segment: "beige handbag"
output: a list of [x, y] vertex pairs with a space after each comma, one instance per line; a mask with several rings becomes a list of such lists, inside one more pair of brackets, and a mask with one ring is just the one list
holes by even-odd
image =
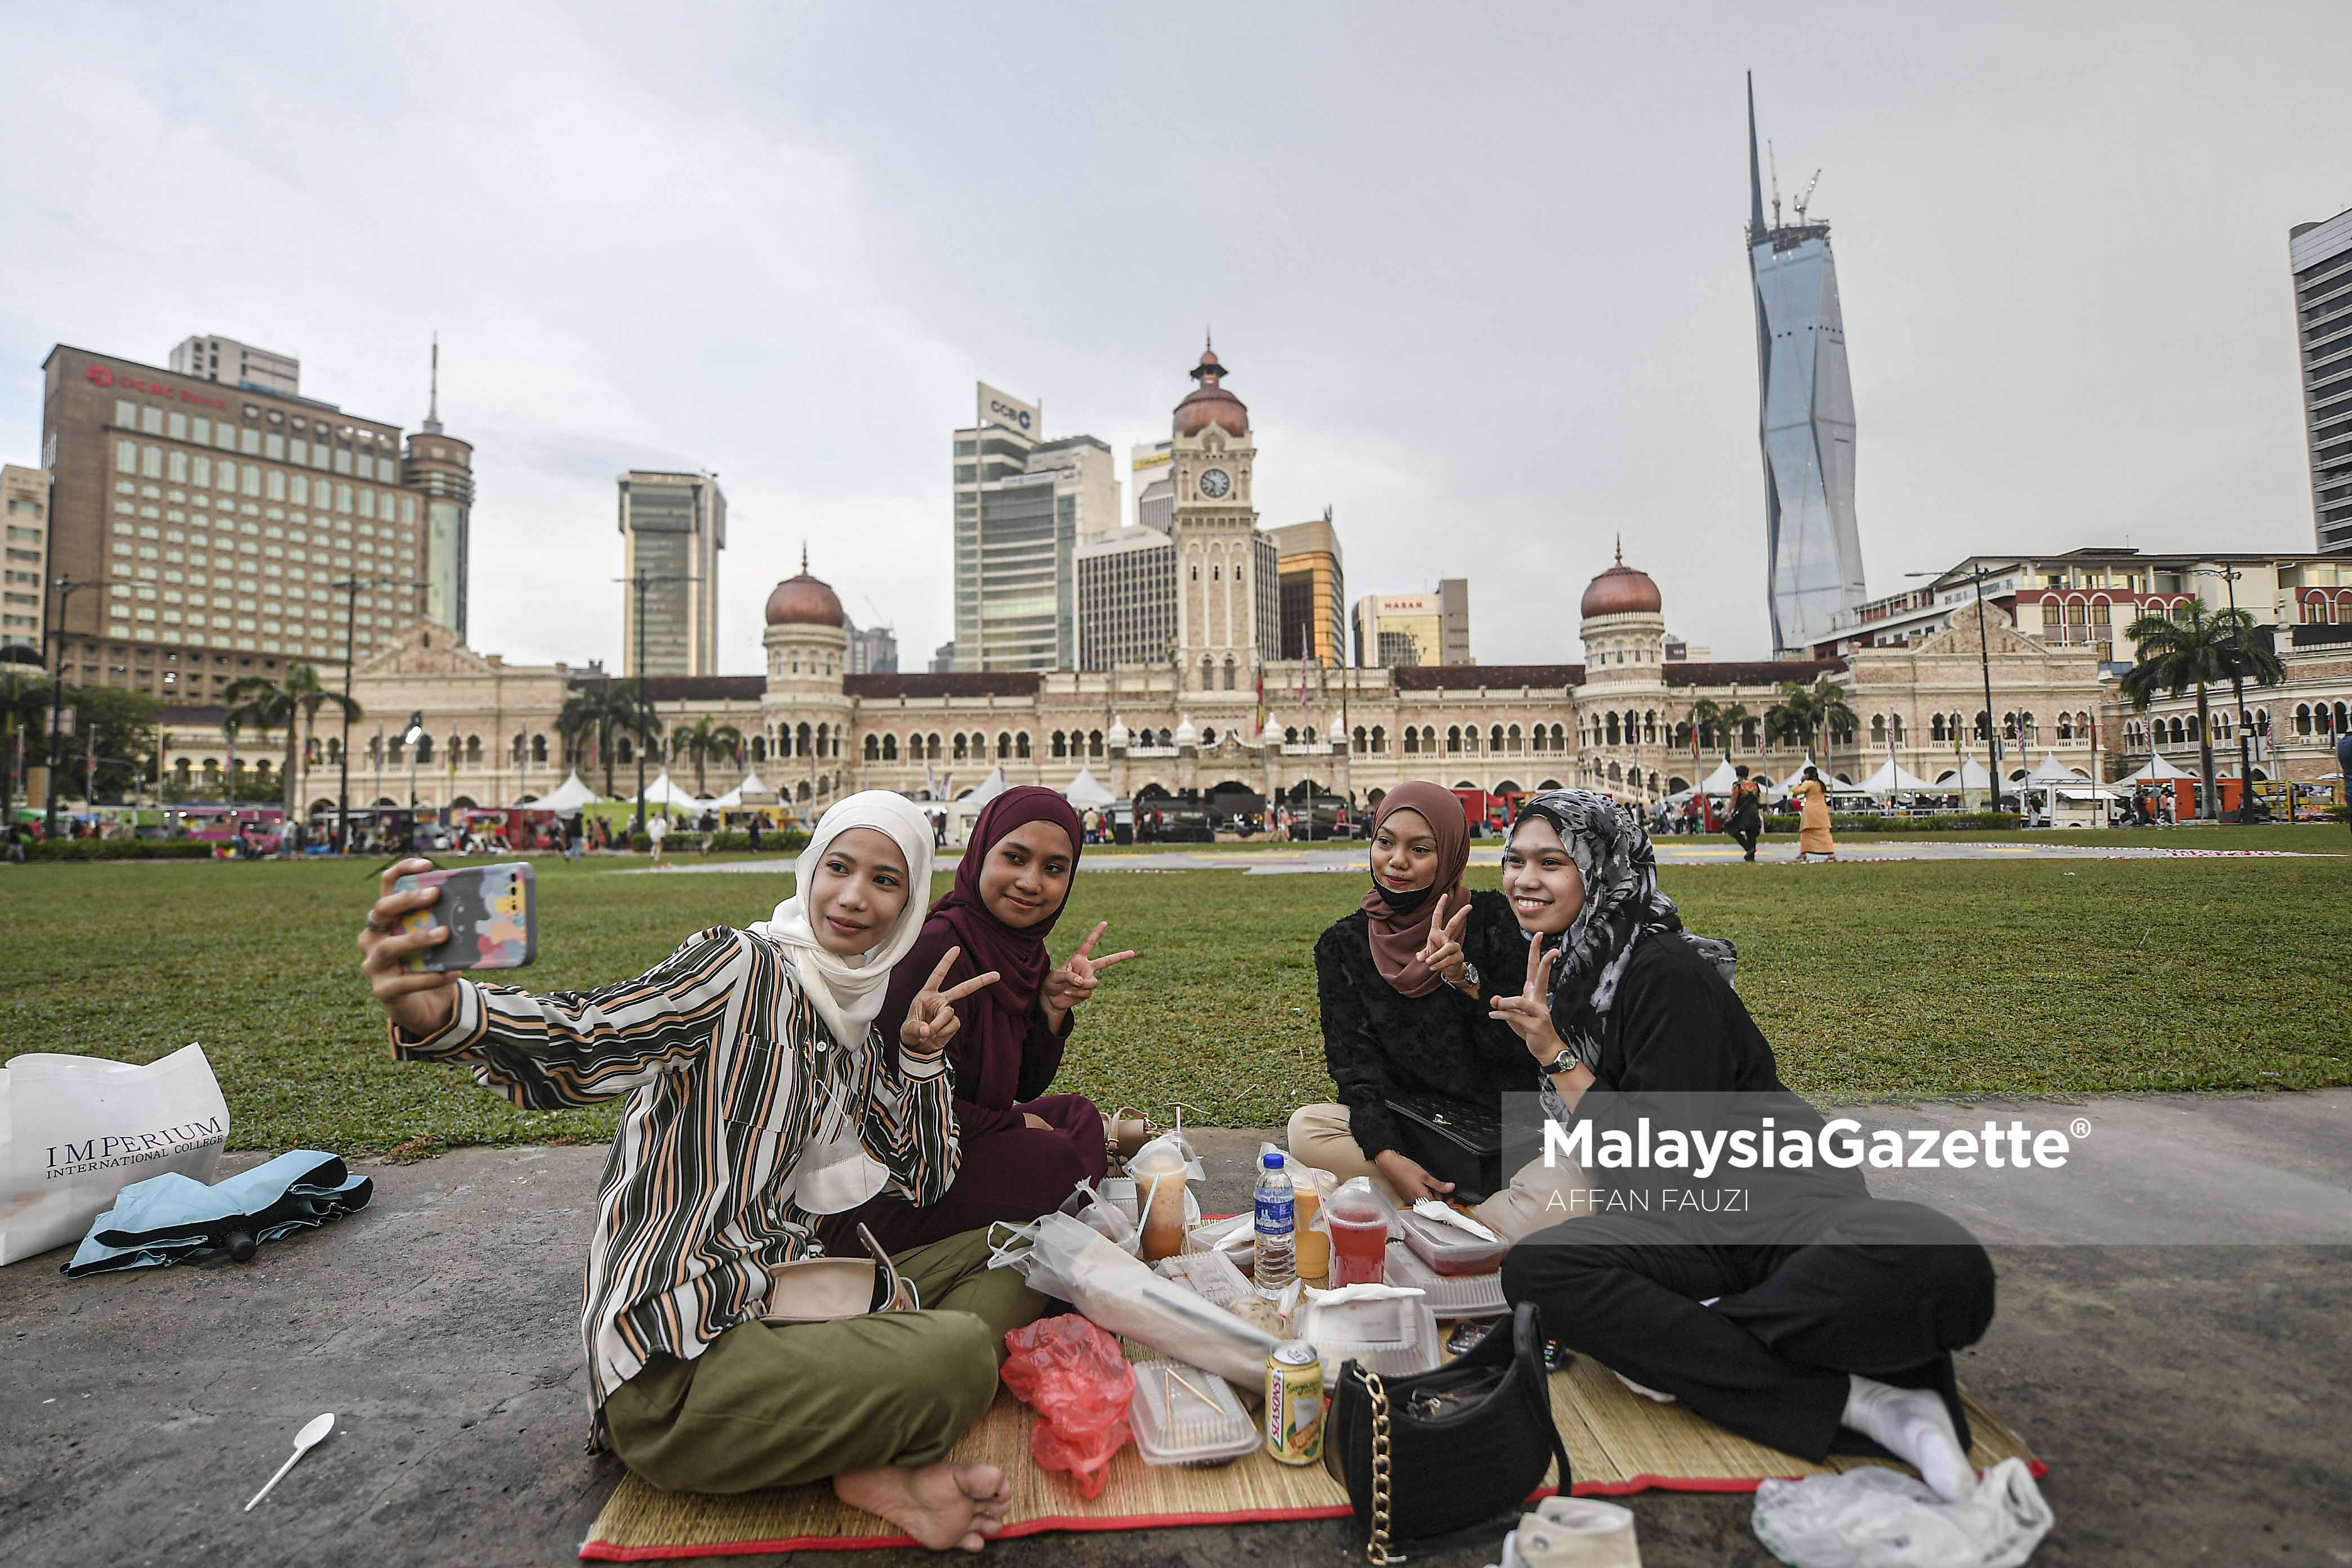
[[920, 1311], [919, 1292], [914, 1283], [899, 1275], [891, 1258], [862, 1223], [856, 1232], [871, 1258], [822, 1257], [773, 1267], [771, 1271], [763, 1321], [786, 1323], [827, 1321], [887, 1311]]

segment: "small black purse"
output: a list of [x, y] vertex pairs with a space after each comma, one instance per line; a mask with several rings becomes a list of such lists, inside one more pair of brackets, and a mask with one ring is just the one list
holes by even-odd
[[1556, 1461], [1559, 1493], [1566, 1496], [1572, 1482], [1570, 1460], [1551, 1414], [1539, 1316], [1533, 1303], [1520, 1303], [1507, 1329], [1500, 1324], [1465, 1355], [1433, 1372], [1387, 1380], [1350, 1359], [1341, 1370], [1326, 1423], [1324, 1456], [1327, 1469], [1347, 1489], [1358, 1523], [1368, 1531], [1365, 1559], [1373, 1565], [1405, 1561], [1391, 1542], [1431, 1539], [1480, 1524], [1524, 1502]]
[[1453, 1182], [1454, 1201], [1478, 1204], [1507, 1185], [1503, 1171], [1503, 1128], [1498, 1107], [1432, 1093], [1390, 1095], [1385, 1103], [1394, 1119], [1401, 1151], [1441, 1181]]

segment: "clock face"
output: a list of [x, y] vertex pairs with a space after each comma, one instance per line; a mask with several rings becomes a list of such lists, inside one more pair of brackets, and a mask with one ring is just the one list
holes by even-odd
[[1223, 469], [1212, 468], [1206, 470], [1200, 476], [1199, 488], [1202, 495], [1210, 500], [1219, 500], [1227, 495], [1231, 489], [1231, 478]]

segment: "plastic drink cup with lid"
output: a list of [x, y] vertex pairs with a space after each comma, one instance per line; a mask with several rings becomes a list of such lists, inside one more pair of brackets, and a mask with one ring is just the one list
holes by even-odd
[[1363, 1192], [1343, 1190], [1333, 1194], [1323, 1209], [1330, 1232], [1329, 1284], [1334, 1289], [1351, 1284], [1371, 1284], [1382, 1282], [1389, 1230], [1388, 1216], [1378, 1199]]

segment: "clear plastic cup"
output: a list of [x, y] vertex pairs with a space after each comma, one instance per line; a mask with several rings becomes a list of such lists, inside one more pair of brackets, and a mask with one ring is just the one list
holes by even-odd
[[1383, 1281], [1389, 1224], [1387, 1208], [1370, 1194], [1341, 1189], [1324, 1203], [1324, 1215], [1329, 1227], [1331, 1254], [1329, 1281], [1332, 1289], [1351, 1284], [1376, 1284]]

